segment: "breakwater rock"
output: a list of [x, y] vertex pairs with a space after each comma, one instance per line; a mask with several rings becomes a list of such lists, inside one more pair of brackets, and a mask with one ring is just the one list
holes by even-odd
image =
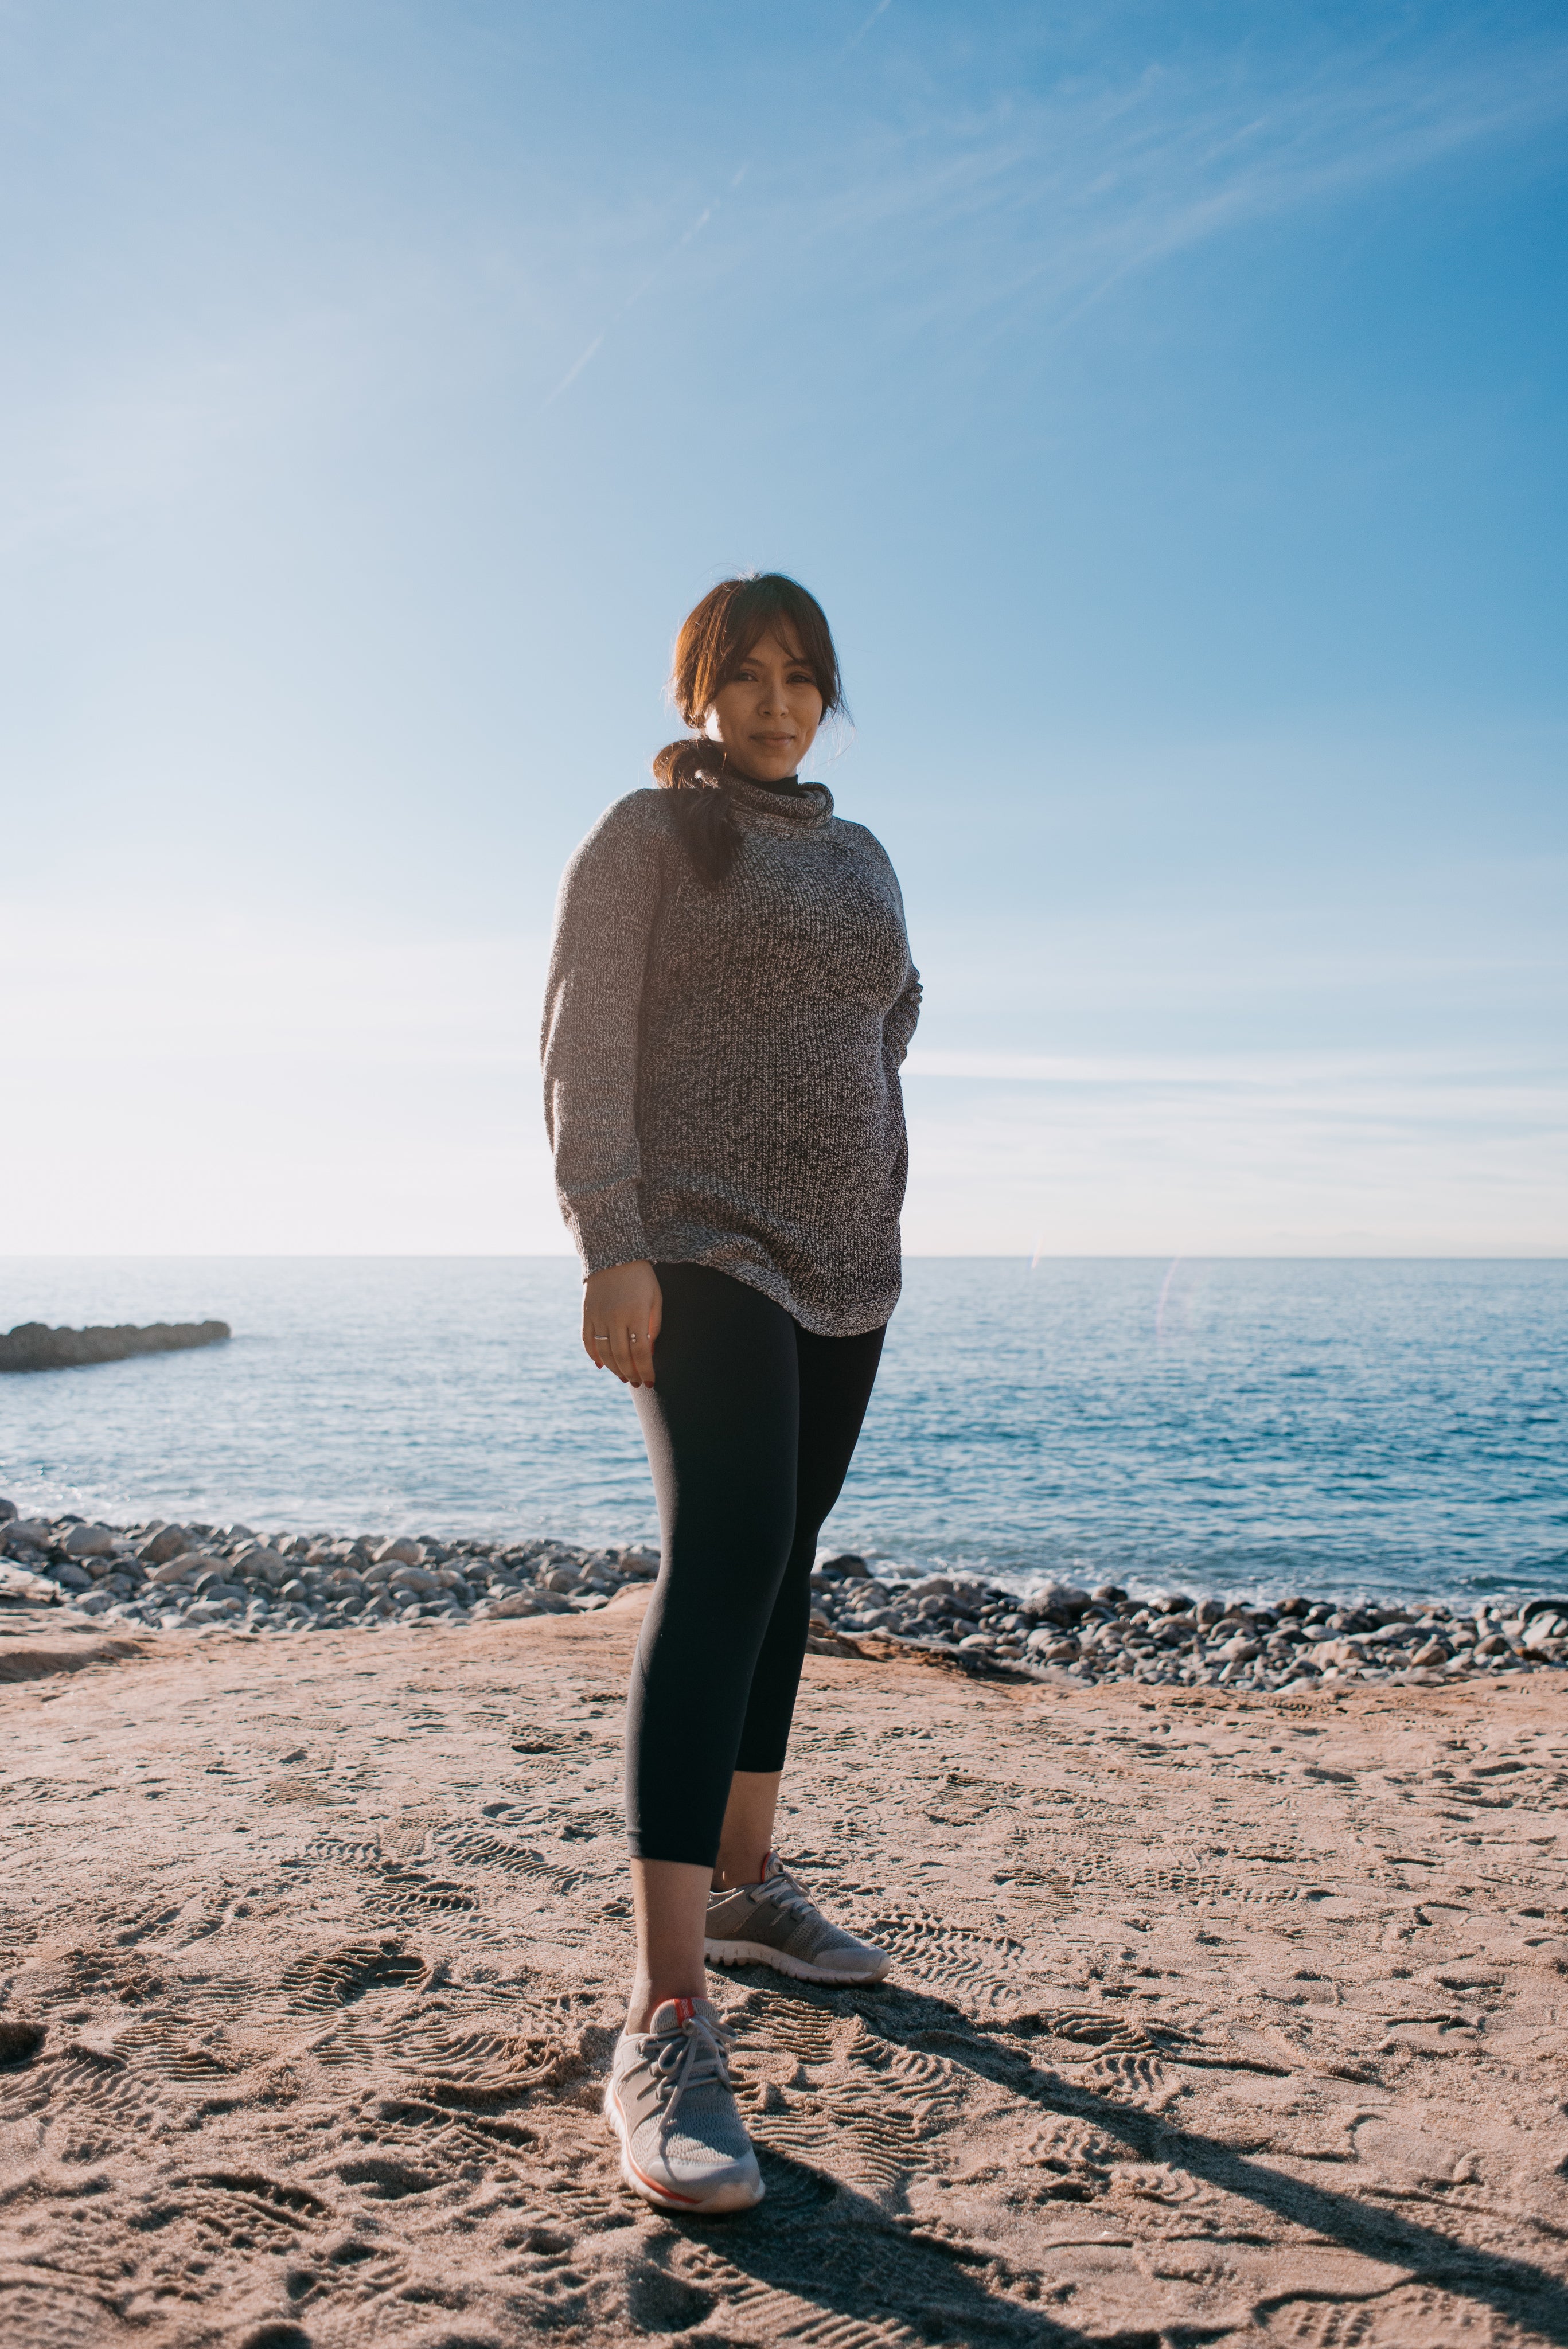
[[95, 1326], [80, 1330], [51, 1329], [37, 1321], [16, 1326], [8, 1334], [0, 1335], [0, 1372], [22, 1372], [98, 1364], [140, 1355], [198, 1348], [226, 1340], [232, 1335], [230, 1324], [213, 1319], [198, 1324], [174, 1324]]
[[[1418, 1682], [1568, 1667], [1568, 1598], [1495, 1599], [1456, 1609], [1438, 1602], [1366, 1604], [1286, 1597], [1271, 1605], [1177, 1592], [1141, 1599], [1111, 1584], [1090, 1591], [1047, 1580], [1022, 1592], [961, 1573], [911, 1578], [871, 1571], [864, 1558], [824, 1556], [812, 1576], [811, 1648], [817, 1652], [873, 1659], [901, 1654], [982, 1677], [1033, 1678], [1080, 1688], [1117, 1682], [1280, 1691], [1349, 1682]], [[0, 1498], [0, 1555], [24, 1572], [32, 1590], [114, 1628], [203, 1629], [297, 1634], [326, 1627], [442, 1624], [599, 1609], [627, 1587], [656, 1577], [659, 1558], [637, 1544], [591, 1550], [552, 1538], [501, 1540], [296, 1533], [157, 1519], [119, 1528], [74, 1516], [28, 1517]]]

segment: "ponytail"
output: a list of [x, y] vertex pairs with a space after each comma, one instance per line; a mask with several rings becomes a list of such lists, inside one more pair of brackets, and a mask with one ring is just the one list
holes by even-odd
[[731, 815], [732, 787], [724, 776], [727, 761], [722, 746], [703, 738], [690, 738], [666, 745], [653, 759], [652, 767], [657, 782], [676, 793], [672, 811], [676, 824], [700, 880], [711, 889], [721, 885], [733, 865], [741, 843]]

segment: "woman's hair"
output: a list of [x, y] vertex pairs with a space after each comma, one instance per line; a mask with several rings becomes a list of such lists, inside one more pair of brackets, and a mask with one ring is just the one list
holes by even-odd
[[740, 844], [729, 812], [731, 775], [723, 746], [701, 732], [719, 691], [731, 680], [763, 636], [772, 632], [810, 668], [826, 715], [843, 712], [845, 704], [837, 657], [826, 616], [812, 595], [784, 574], [763, 574], [726, 580], [711, 590], [687, 616], [677, 639], [670, 684], [671, 697], [691, 734], [661, 749], [651, 762], [657, 781], [680, 793], [676, 818], [699, 874], [711, 887], [724, 879]]

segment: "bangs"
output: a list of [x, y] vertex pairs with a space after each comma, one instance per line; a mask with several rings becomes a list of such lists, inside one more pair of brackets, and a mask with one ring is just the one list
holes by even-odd
[[840, 693], [836, 658], [825, 615], [805, 589], [780, 574], [766, 574], [741, 584], [723, 614], [723, 647], [717, 663], [716, 689], [728, 682], [765, 635], [774, 635], [788, 655], [810, 667], [826, 709], [836, 706]]
[[773, 614], [759, 614], [744, 636], [735, 640], [724, 659], [719, 681], [721, 685], [730, 682], [733, 673], [750, 658], [763, 637], [772, 635], [780, 645], [791, 661], [815, 667], [799, 639], [799, 633], [793, 626], [787, 613], [782, 609]]

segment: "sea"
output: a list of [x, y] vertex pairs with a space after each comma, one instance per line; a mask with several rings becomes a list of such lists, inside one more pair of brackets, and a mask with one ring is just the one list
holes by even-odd
[[[1022, 1588], [1046, 1578], [1149, 1593], [1456, 1599], [1568, 1592], [1568, 1261], [912, 1258], [861, 1442], [824, 1546], [863, 1554], [879, 1574], [964, 1570]], [[0, 1380], [0, 1490], [21, 1507], [124, 1523], [160, 1516], [272, 1530], [554, 1537], [592, 1546], [657, 1538], [652, 1495], [630, 1395], [580, 1352], [576, 1263], [556, 1257], [0, 1259], [0, 1326], [227, 1319], [234, 1338], [209, 1350]]]

